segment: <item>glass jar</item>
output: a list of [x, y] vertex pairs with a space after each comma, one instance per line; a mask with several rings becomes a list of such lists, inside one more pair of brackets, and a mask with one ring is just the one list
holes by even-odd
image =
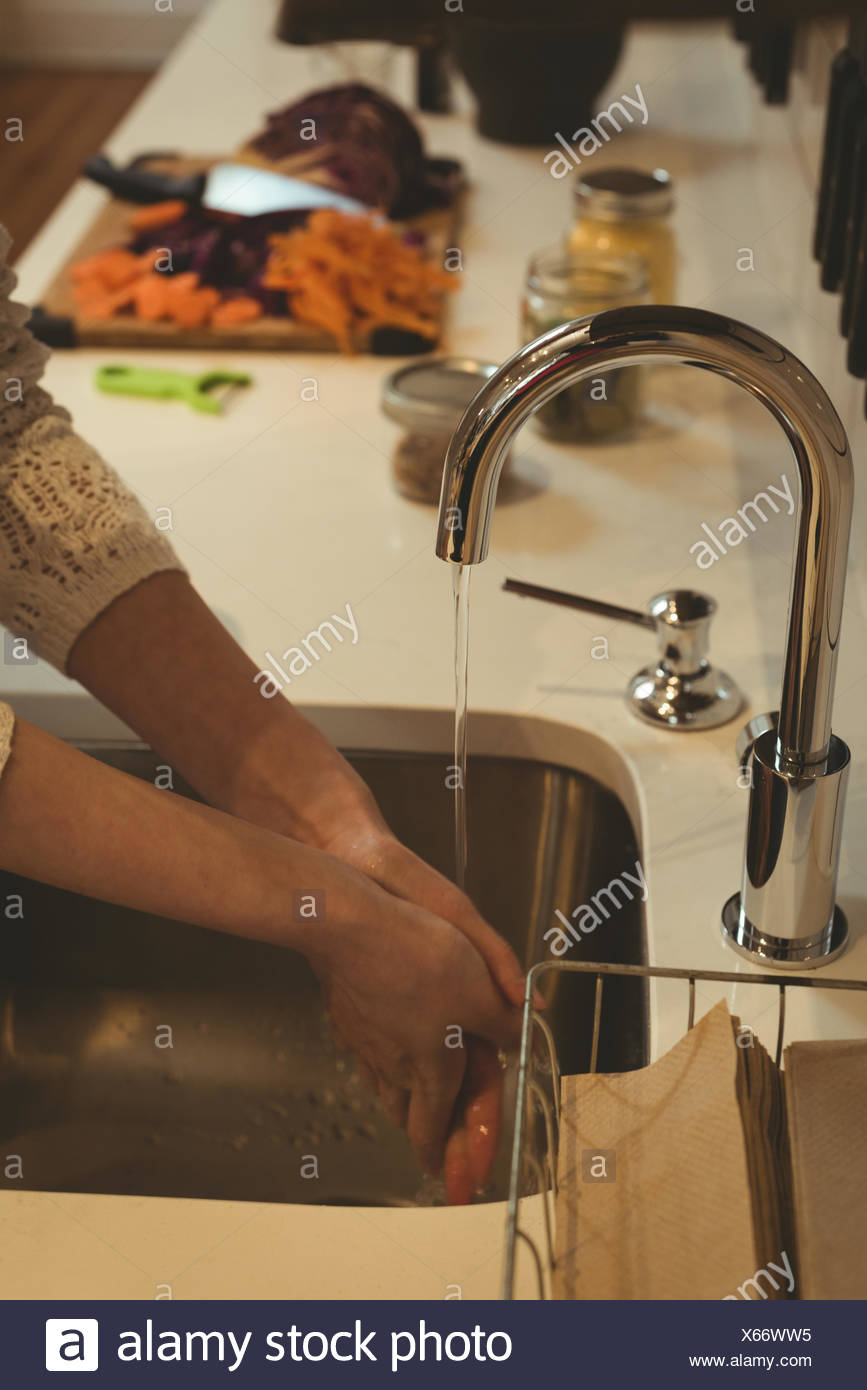
[[569, 248], [578, 253], [596, 251], [608, 255], [639, 254], [647, 266], [651, 303], [674, 304], [676, 292], [676, 244], [668, 218], [674, 203], [672, 179], [663, 168], [650, 172], [624, 167], [610, 167], [579, 174], [574, 185], [576, 221], [568, 239]]
[[392, 479], [397, 492], [410, 500], [435, 505], [439, 502], [445, 455], [452, 435], [468, 405], [498, 368], [495, 364], [467, 357], [437, 358], [433, 357], [401, 367], [389, 375], [383, 384], [382, 405], [385, 414], [402, 425], [405, 431], [396, 443], [392, 459]]
[[[577, 254], [559, 244], [537, 253], [528, 264], [522, 308], [523, 335], [525, 343], [566, 322], [606, 310], [634, 305], [648, 301], [648, 280], [645, 265], [635, 252], [617, 258], [589, 252]], [[630, 435], [641, 411], [640, 387], [641, 367], [611, 368], [566, 387], [536, 412], [533, 419], [545, 435], [562, 440], [593, 441]]]

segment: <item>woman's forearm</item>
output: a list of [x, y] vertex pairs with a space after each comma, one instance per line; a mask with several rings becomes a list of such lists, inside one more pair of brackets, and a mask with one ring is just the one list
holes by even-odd
[[180, 573], [154, 574], [117, 600], [76, 640], [68, 665], [68, 671], [152, 745], [213, 807], [332, 855], [387, 890], [453, 923], [480, 951], [506, 999], [522, 1001], [525, 975], [513, 951], [481, 917], [467, 898], [391, 835], [367, 786], [326, 739], [283, 698], [263, 699], [253, 679], [257, 669]]
[[338, 925], [353, 888], [352, 871], [320, 852], [104, 766], [21, 719], [16, 724], [12, 752], [0, 782], [0, 864], [2, 868], [98, 898], [207, 927], [275, 942], [304, 951], [317, 924], [310, 914], [293, 922], [293, 894], [317, 895], [317, 904], [327, 903], [329, 924]]
[[181, 573], [154, 574], [117, 600], [82, 634], [73, 646], [68, 665], [69, 672], [158, 751], [211, 805], [312, 845], [327, 845], [329, 824], [353, 814], [373, 819], [379, 814], [365, 786], [326, 739], [282, 697], [264, 699], [253, 679], [257, 669]]

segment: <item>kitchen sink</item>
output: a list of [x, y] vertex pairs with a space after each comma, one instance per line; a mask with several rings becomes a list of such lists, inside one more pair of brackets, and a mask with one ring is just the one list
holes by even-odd
[[[8, 874], [0, 874], [0, 910], [7, 905], [0, 942], [0, 1153], [6, 1188], [360, 1206], [432, 1204], [444, 1198], [437, 1182], [422, 1180], [407, 1141], [386, 1119], [346, 1056], [335, 1051], [315, 978], [303, 959], [288, 951], [94, 901]], [[469, 890], [482, 912], [509, 939], [526, 965], [551, 956], [543, 932], [557, 924], [556, 907], [568, 914], [640, 858], [634, 832], [621, 801], [591, 776], [528, 758], [471, 755], [468, 771]], [[375, 793], [389, 823], [405, 842], [447, 874], [453, 865], [452, 799], [444, 784], [450, 755], [360, 751], [348, 756]], [[606, 1072], [637, 1068], [647, 1061], [647, 1000], [641, 979], [608, 979], [597, 1066]], [[546, 978], [547, 1014], [565, 1071], [588, 1069], [594, 979], [551, 971]], [[642, 964], [646, 937], [639, 894], [575, 948], [582, 958]], [[115, 768], [153, 782], [161, 759], [142, 744], [78, 745]], [[508, 1122], [487, 1199], [507, 1194]], [[8, 908], [21, 895], [23, 919]]]

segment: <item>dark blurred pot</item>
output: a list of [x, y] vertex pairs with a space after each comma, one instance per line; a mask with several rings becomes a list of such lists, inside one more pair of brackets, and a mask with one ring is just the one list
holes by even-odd
[[481, 18], [466, 11], [453, 14], [445, 28], [449, 48], [478, 101], [478, 131], [490, 139], [512, 143], [549, 144], [558, 130], [567, 138], [596, 114], [595, 100], [615, 68], [622, 46], [623, 30], [617, 26], [604, 27], [566, 20]]

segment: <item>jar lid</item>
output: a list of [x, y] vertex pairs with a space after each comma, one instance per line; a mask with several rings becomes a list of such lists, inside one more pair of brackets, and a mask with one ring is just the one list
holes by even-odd
[[391, 373], [383, 383], [381, 404], [386, 415], [411, 429], [451, 433], [469, 404], [484, 384], [498, 369], [497, 365], [467, 357], [443, 357], [414, 362]]
[[673, 206], [673, 183], [667, 171], [660, 168], [649, 172], [633, 168], [613, 166], [580, 174], [576, 178], [574, 190], [575, 199], [581, 212], [588, 216], [611, 220], [627, 220], [668, 215]]

